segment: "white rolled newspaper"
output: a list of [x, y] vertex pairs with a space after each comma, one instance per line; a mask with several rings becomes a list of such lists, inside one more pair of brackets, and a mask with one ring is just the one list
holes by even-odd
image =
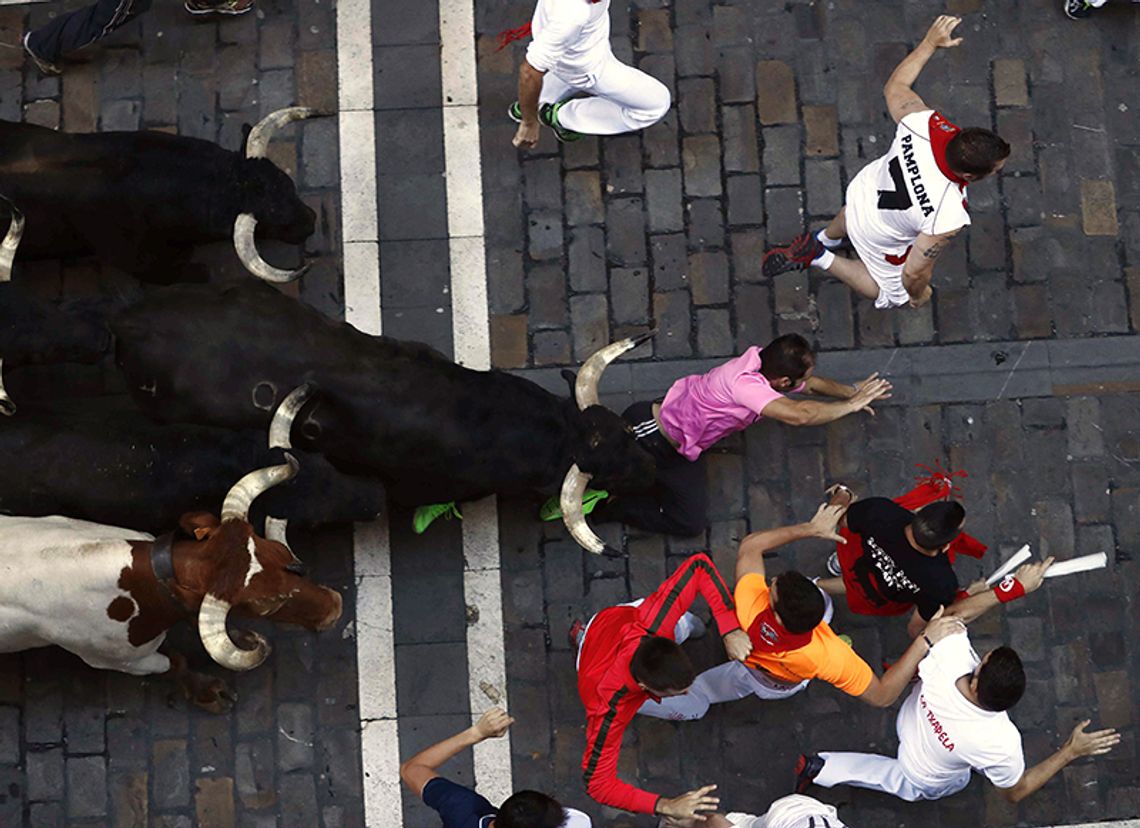
[[1053, 563], [1045, 573], [1045, 577], [1049, 578], [1061, 576], [1079, 572], [1103, 568], [1107, 565], [1107, 553], [1101, 552]]
[[986, 581], [986, 585], [991, 587], [1001, 581], [1004, 577], [1030, 558], [1031, 554], [1029, 545], [1025, 544], [994, 572]]

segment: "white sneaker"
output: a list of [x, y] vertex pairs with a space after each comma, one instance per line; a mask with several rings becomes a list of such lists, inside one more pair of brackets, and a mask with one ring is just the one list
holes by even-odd
[[842, 574], [842, 569], [839, 562], [838, 553], [834, 551], [828, 558], [826, 566], [828, 573], [835, 577], [840, 577]]

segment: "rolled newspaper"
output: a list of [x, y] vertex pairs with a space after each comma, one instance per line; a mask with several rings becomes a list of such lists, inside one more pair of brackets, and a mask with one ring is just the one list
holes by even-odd
[[1104, 568], [1107, 564], [1107, 553], [1101, 552], [1053, 563], [1045, 573], [1046, 579], [1094, 569]]
[[1000, 581], [1017, 567], [1028, 560], [1031, 556], [1029, 545], [1025, 544], [994, 572], [986, 581], [986, 585], [991, 587]]

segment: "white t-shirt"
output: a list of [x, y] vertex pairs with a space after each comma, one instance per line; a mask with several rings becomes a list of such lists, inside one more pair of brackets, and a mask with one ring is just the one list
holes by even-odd
[[764, 816], [757, 816], [741, 813], [728, 813], [725, 818], [737, 828], [847, 828], [840, 820], [834, 807], [804, 795], [793, 794], [774, 801]]
[[907, 778], [921, 787], [936, 789], [950, 784], [972, 769], [981, 772], [997, 787], [1008, 788], [1016, 785], [1026, 770], [1020, 733], [1005, 712], [986, 711], [968, 701], [956, 686], [957, 679], [973, 672], [980, 661], [964, 631], [947, 637], [936, 643], [919, 665], [919, 682], [900, 708], [897, 720], [897, 730], [900, 742], [898, 757]]
[[860, 242], [869, 248], [902, 254], [920, 234], [937, 235], [949, 232], [970, 224], [966, 203], [965, 184], [953, 181], [945, 159], [945, 143], [959, 131], [936, 111], [926, 110], [906, 115], [898, 125], [895, 137], [887, 154], [864, 167], [855, 177], [849, 190], [847, 210], [858, 214], [854, 223], [859, 228]]
[[601, 0], [595, 3], [588, 0], [538, 0], [532, 20], [532, 39], [527, 49], [526, 60], [534, 69], [544, 72], [549, 71], [568, 81], [595, 73], [610, 52], [610, 25], [609, 14], [610, 0]]

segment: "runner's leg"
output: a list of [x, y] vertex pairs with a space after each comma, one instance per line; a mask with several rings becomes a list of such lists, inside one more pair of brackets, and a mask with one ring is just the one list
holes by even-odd
[[663, 118], [671, 105], [670, 93], [663, 83], [644, 72], [622, 63], [611, 53], [596, 75], [595, 83], [586, 89], [592, 97], [575, 99], [564, 104], [558, 111], [558, 122], [563, 127], [583, 134], [606, 135], [636, 131], [649, 127]]
[[859, 260], [836, 255], [830, 265], [825, 271], [838, 279], [859, 295], [873, 300], [878, 298], [880, 291], [880, 287], [871, 276], [865, 265]]
[[900, 762], [896, 759], [876, 754], [842, 752], [822, 753], [818, 755], [825, 760], [824, 766], [814, 780], [815, 784], [828, 788], [843, 784], [889, 793], [908, 801], [913, 801], [928, 798], [927, 793], [914, 785], [903, 775]]
[[539, 98], [539, 105], [556, 103], [572, 95], [576, 90], [551, 71], [547, 71], [544, 76]]
[[705, 671], [699, 675], [686, 694], [664, 698], [660, 702], [646, 701], [637, 712], [651, 717], [675, 720], [696, 720], [703, 717], [711, 704], [744, 698], [754, 692], [748, 668], [736, 661], [731, 661]]

